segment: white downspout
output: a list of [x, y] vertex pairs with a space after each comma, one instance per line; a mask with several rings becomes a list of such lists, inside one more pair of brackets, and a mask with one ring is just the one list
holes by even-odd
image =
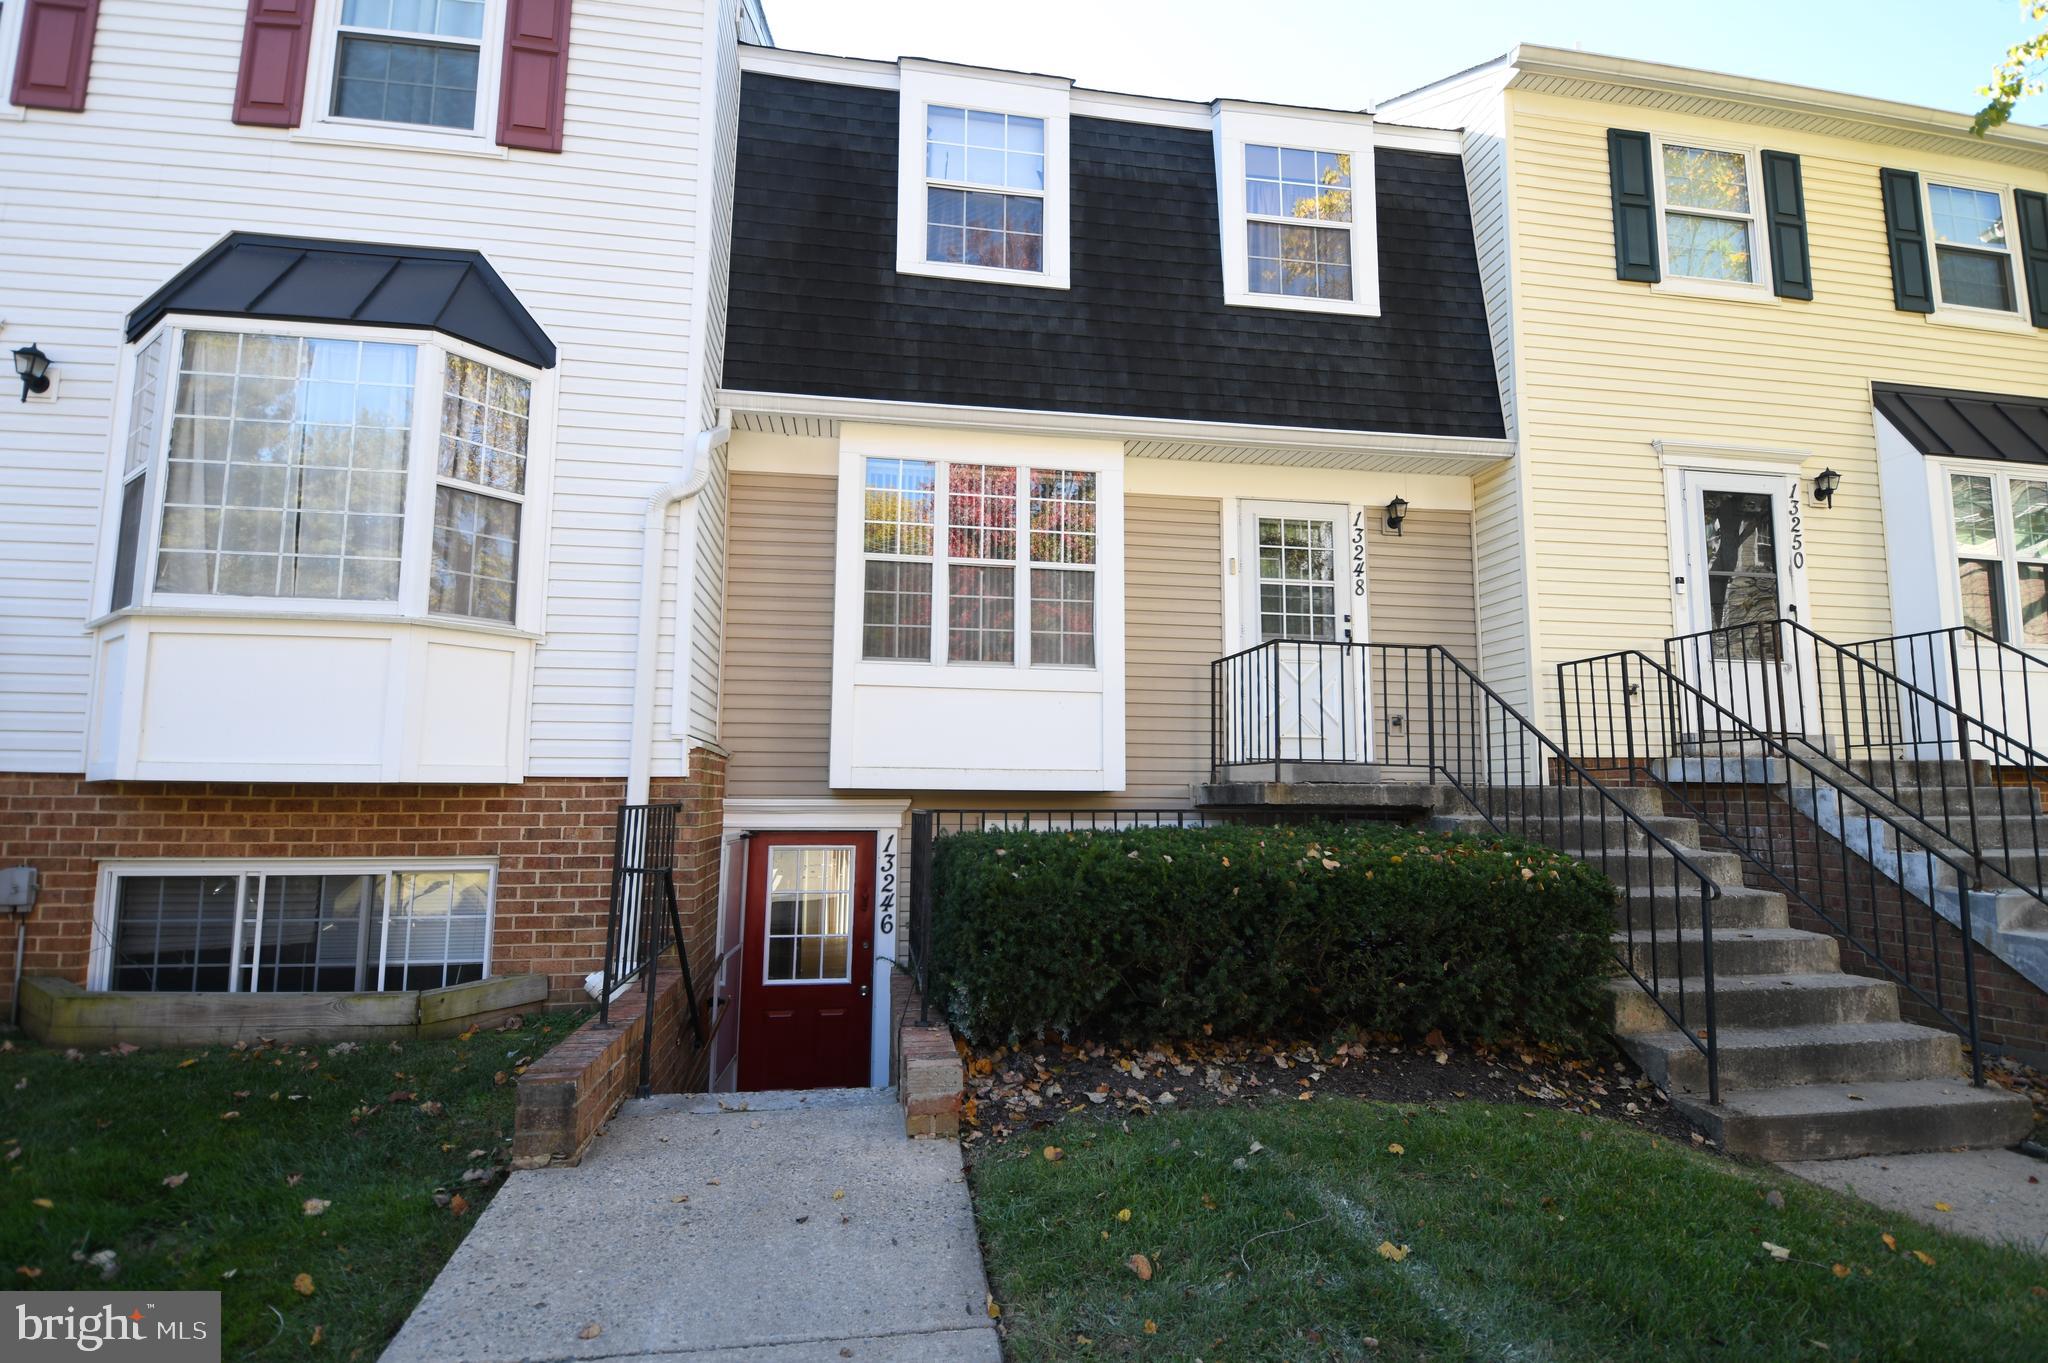
[[[640, 591], [629, 745], [629, 765], [626, 804], [646, 804], [650, 790], [664, 533], [670, 508], [693, 499], [710, 480], [713, 453], [730, 440], [729, 423], [699, 432], [692, 443], [690, 471], [685, 478], [650, 495], [644, 517]], [[679, 565], [679, 593], [692, 590], [692, 565]], [[679, 676], [688, 668], [688, 659], [679, 658], [675, 662]]]

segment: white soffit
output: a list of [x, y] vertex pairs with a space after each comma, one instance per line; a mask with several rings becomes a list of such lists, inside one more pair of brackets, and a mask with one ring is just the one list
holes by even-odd
[[719, 404], [734, 430], [835, 439], [841, 421], [1118, 439], [1129, 457], [1196, 462], [1251, 464], [1395, 473], [1478, 474], [1513, 456], [1514, 446], [1510, 440], [1376, 432], [1332, 431], [1007, 409], [954, 407], [893, 401], [722, 391]]

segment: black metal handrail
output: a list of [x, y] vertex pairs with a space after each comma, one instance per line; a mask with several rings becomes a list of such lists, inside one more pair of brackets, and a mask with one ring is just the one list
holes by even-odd
[[684, 986], [688, 1029], [699, 1049], [707, 1042], [682, 928], [674, 876], [679, 828], [685, 809], [680, 803], [621, 804], [616, 817], [611, 890], [607, 919], [602, 991], [599, 997], [599, 1025], [611, 1027], [609, 1014], [614, 995], [639, 978], [645, 986], [638, 1097], [651, 1094], [653, 1041], [659, 960], [673, 946]]
[[[1976, 886], [1972, 863], [1917, 832], [1882, 803], [1861, 794], [1861, 781], [1799, 734], [1760, 725], [1710, 691], [1637, 650], [1623, 650], [1558, 665], [1559, 732], [1583, 760], [1620, 766], [1627, 780], [1652, 785], [1759, 872], [1763, 879], [1813, 915], [1969, 1042], [1974, 1083], [1983, 1084], [1972, 907]], [[1939, 939], [1946, 921], [1937, 907], [1946, 870], [1958, 905], [1962, 943], [1961, 999], [1954, 998]], [[1804, 815], [1822, 829], [1824, 797], [1836, 800], [1837, 829], [1830, 840], [1813, 837], [1794, 819], [1776, 817], [1779, 808], [1802, 813], [1801, 791], [1812, 801]], [[1890, 836], [1893, 871], [1880, 871], [1880, 829]], [[1914, 960], [1915, 919], [1925, 924], [1925, 951]], [[1927, 887], [1924, 903], [1910, 891], [1916, 877]], [[1728, 792], [1717, 802], [1701, 792], [1710, 787]], [[1896, 931], [1884, 921], [1891, 906], [1896, 906]]]
[[[1736, 713], [1759, 730], [1793, 739], [1809, 757], [1873, 791], [1971, 859], [1978, 880], [1996, 889], [2014, 889], [2048, 904], [2042, 851], [2048, 824], [2038, 798], [2011, 798], [1982, 767], [1987, 764], [2032, 777], [2048, 775], [2048, 757], [2031, 746], [2031, 725], [2024, 740], [2009, 731], [2014, 697], [2006, 688], [2002, 654], [1995, 686], [1978, 672], [1972, 683], [1950, 630], [1840, 645], [1794, 620], [1769, 620], [1676, 637], [1666, 643], [1666, 665], [1718, 707]], [[2021, 677], [2020, 715], [2028, 716]], [[1968, 631], [1997, 650], [2008, 647]]]

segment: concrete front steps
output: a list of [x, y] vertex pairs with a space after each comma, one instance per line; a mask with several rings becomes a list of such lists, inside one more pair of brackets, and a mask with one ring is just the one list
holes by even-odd
[[[1624, 1048], [1694, 1124], [1729, 1151], [1770, 1159], [1828, 1159], [1957, 1147], [2010, 1145], [2028, 1134], [2033, 1118], [2027, 1099], [1998, 1088], [1972, 1088], [1955, 1034], [1901, 1020], [1894, 984], [1842, 972], [1835, 938], [1790, 927], [1784, 895], [1743, 886], [1738, 856], [1699, 849], [1697, 826], [1665, 815], [1657, 792], [1639, 787], [1614, 792], [1713, 880], [1721, 893], [1703, 908], [1698, 882], [1595, 793], [1535, 789], [1506, 798], [1496, 815], [1522, 835], [1583, 857], [1617, 882], [1615, 946], [1647, 986], [1625, 976], [1612, 981], [1615, 1030]], [[1707, 1058], [1695, 1038], [1705, 1035], [1704, 916], [1711, 920], [1721, 1104], [1708, 1103]], [[1437, 829], [1487, 835], [1493, 828], [1474, 811], [1446, 802], [1428, 824]], [[1593, 818], [1617, 826], [1596, 834], [1583, 825]]]

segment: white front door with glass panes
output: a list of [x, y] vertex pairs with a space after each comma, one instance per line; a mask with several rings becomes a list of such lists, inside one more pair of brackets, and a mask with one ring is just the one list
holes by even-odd
[[1340, 531], [1348, 522], [1348, 509], [1341, 505], [1247, 501], [1242, 508], [1243, 647], [1272, 644], [1232, 673], [1240, 741], [1248, 741], [1248, 752], [1295, 762], [1364, 762], [1370, 760], [1363, 650], [1346, 647], [1354, 638], [1353, 601], [1340, 590]]
[[1958, 641], [1949, 677], [1933, 666], [1920, 683], [1930, 691], [1946, 694], [1952, 687], [1967, 712], [2022, 743], [2037, 748], [2048, 742], [2048, 721], [2038, 742], [2034, 737], [2033, 714], [2048, 716], [2048, 690], [2039, 680], [2040, 669], [2003, 654], [1996, 643], [2033, 651], [2048, 649], [2048, 466], [2023, 471], [1950, 469], [1947, 477], [1954, 566], [1951, 582], [1954, 622], [1989, 638]]
[[489, 866], [378, 866], [346, 862], [195, 869], [165, 864], [114, 868], [105, 873], [91, 980], [96, 988], [144, 992], [354, 992], [435, 989], [486, 976], [494, 873]]
[[1796, 475], [1685, 469], [1676, 473], [1674, 544], [1674, 590], [1679, 638], [1672, 649], [1677, 670], [1698, 692], [1682, 710], [1684, 733], [1726, 732], [1746, 724], [1775, 732], [1804, 733], [1817, 704], [1811, 649], [1799, 650], [1793, 632], [1778, 622], [1801, 620], [1803, 613], [1798, 574], [1803, 542]]

